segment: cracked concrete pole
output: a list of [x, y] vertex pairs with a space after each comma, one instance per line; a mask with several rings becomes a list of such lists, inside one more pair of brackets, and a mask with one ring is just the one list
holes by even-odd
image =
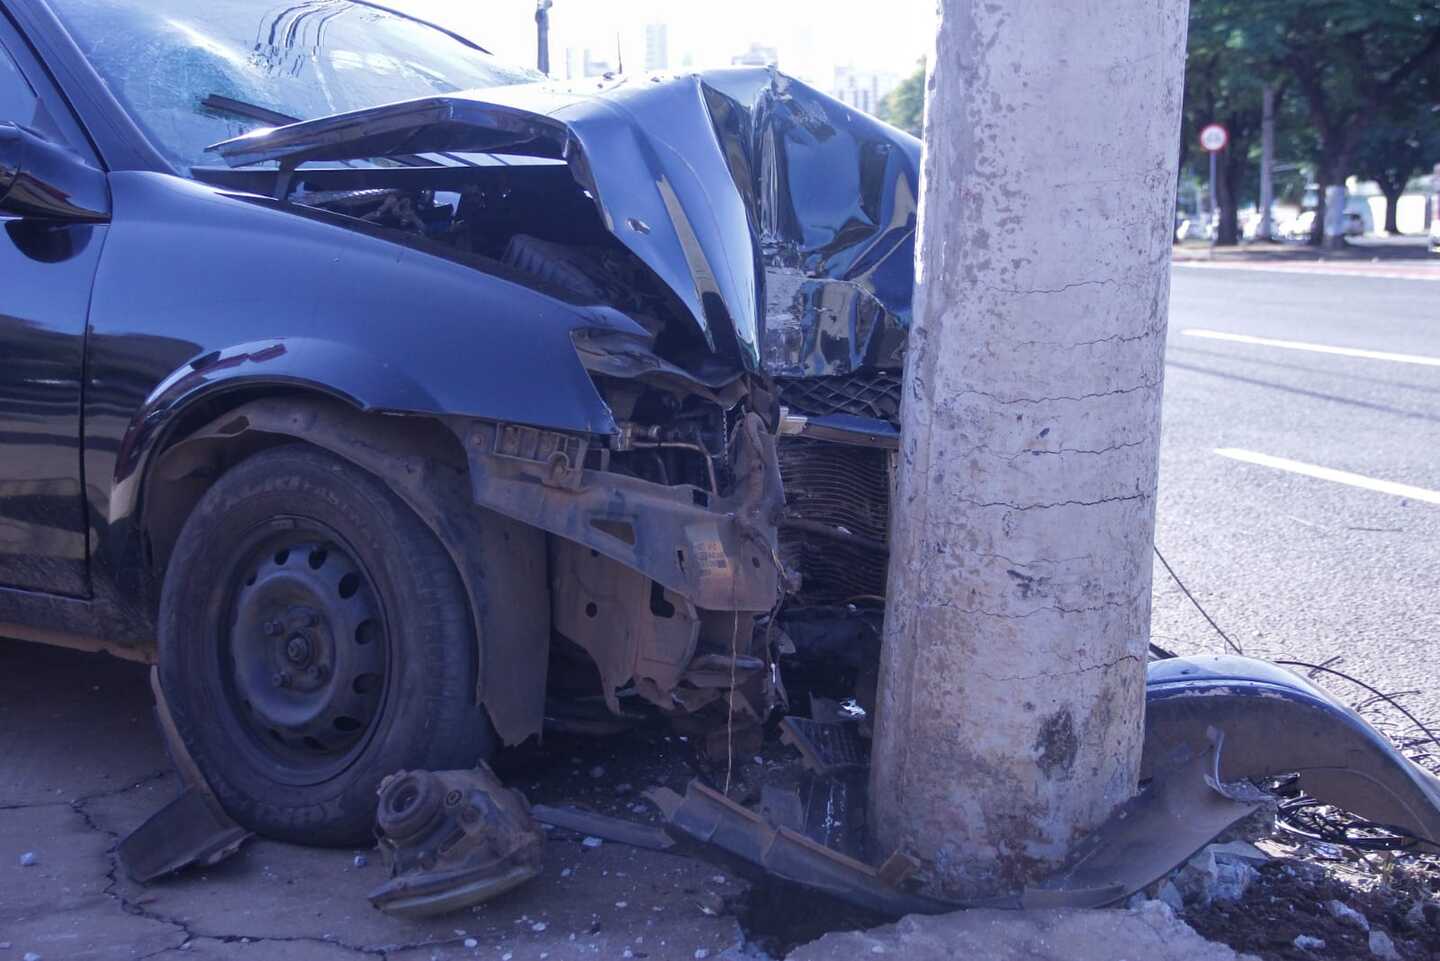
[[1063, 4], [992, 0], [940, 0], [936, 51], [930, 58], [915, 311], [904, 385], [903, 427], [872, 777], [872, 822], [883, 854], [900, 847], [922, 858], [943, 893], [967, 897], [1008, 891], [1043, 875], [1135, 789], [1141, 744], [1164, 346], [1188, 0], [1092, 0]]

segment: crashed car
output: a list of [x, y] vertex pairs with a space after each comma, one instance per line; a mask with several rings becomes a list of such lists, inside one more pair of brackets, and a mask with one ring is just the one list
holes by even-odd
[[610, 79], [571, 89], [501, 63], [466, 37], [363, 1], [0, 0], [0, 417], [0, 634], [153, 662], [183, 745], [227, 812], [247, 828], [281, 839], [340, 844], [369, 838], [380, 779], [400, 769], [456, 769], [539, 733], [549, 718], [656, 713], [679, 720], [758, 718], [783, 695], [770, 629], [782, 602], [794, 622], [875, 604], [883, 594], [891, 462], [912, 275], [919, 142], [771, 70]]

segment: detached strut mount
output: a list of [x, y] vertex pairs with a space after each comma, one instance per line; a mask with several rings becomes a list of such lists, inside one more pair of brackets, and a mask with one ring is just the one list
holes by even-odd
[[472, 770], [436, 772], [404, 770], [383, 780], [378, 793], [377, 835], [391, 878], [370, 894], [371, 903], [390, 914], [414, 918], [438, 915], [486, 901], [512, 889], [538, 875], [542, 865], [544, 836], [522, 793], [505, 787], [484, 764]]

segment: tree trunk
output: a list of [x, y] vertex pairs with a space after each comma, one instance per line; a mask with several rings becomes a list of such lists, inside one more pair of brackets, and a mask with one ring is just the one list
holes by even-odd
[[1325, 223], [1327, 215], [1327, 195], [1329, 184], [1328, 176], [1323, 171], [1323, 166], [1317, 176], [1317, 203], [1308, 241], [1309, 246], [1320, 247], [1325, 246]]
[[1188, 7], [1186, 0], [1111, 0], [1104, 7], [941, 0], [936, 54], [930, 61], [915, 312], [905, 376], [900, 463], [872, 774], [872, 821], [881, 850], [908, 849], [923, 860], [936, 889], [960, 897], [1014, 890], [1055, 868], [1075, 842], [1134, 792], [1140, 756], [1171, 226]]
[[1274, 194], [1273, 187], [1273, 175], [1275, 144], [1275, 110], [1276, 90], [1274, 84], [1267, 84], [1262, 91], [1262, 152], [1259, 193], [1259, 210], [1260, 220], [1256, 233], [1256, 240], [1271, 241], [1275, 236], [1273, 213]]
[[1238, 198], [1239, 164], [1236, 159], [1241, 155], [1234, 141], [1217, 157], [1217, 193], [1219, 208], [1215, 246], [1234, 246], [1239, 243], [1240, 235], [1238, 216]]
[[1390, 235], [1400, 235], [1398, 224], [1398, 204], [1404, 192], [1405, 185], [1401, 184], [1398, 188], [1394, 185], [1381, 182], [1381, 186], [1386, 202], [1386, 210], [1384, 228], [1385, 232]]

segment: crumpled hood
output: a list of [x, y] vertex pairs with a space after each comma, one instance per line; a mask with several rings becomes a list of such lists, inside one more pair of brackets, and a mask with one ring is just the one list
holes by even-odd
[[624, 78], [579, 88], [545, 83], [508, 86], [408, 101], [253, 132], [213, 147], [232, 167], [273, 160], [290, 169], [301, 163], [438, 152], [492, 152], [563, 160], [597, 205], [606, 228], [676, 294], [712, 350], [747, 369], [792, 375], [839, 374], [867, 367], [899, 368], [910, 314], [920, 141], [772, 70], [749, 68], [670, 77]]

